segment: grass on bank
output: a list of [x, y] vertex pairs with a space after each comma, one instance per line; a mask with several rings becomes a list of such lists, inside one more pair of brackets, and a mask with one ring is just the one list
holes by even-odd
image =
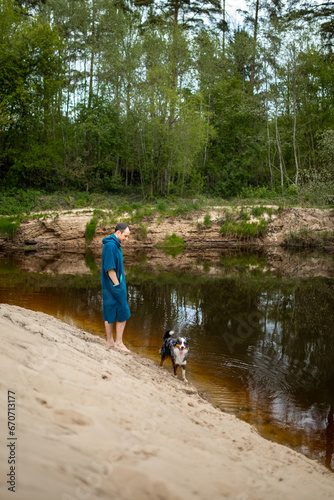
[[223, 224], [220, 231], [224, 237], [225, 236], [234, 237], [239, 240], [250, 240], [254, 238], [263, 237], [265, 236], [267, 229], [267, 222], [263, 219], [258, 222], [254, 221], [253, 222], [241, 221], [235, 221], [228, 223]]
[[152, 198], [143, 200], [140, 196], [133, 195], [129, 197], [107, 193], [71, 192], [72, 193], [56, 192], [49, 194], [36, 190], [11, 189], [9, 190], [0, 192], [0, 215], [29, 215], [35, 213], [65, 211], [69, 211], [77, 209], [96, 209], [113, 211], [117, 214], [126, 213], [130, 216], [140, 218], [159, 212], [159, 213], [174, 216], [191, 214], [194, 210], [201, 209], [208, 201], [207, 197], [200, 196], [195, 200], [191, 198], [185, 198], [181, 200], [179, 197], [171, 197], [167, 199]]
[[324, 232], [318, 233], [310, 229], [304, 229], [297, 232], [291, 232], [287, 235], [285, 237], [282, 243], [282, 246], [287, 249], [302, 250], [312, 249], [313, 250], [317, 249], [321, 250], [325, 250], [331, 246], [334, 246], [334, 232]]
[[225, 217], [222, 225], [220, 231], [222, 235], [242, 241], [250, 241], [255, 238], [264, 237], [267, 231], [267, 220], [273, 213], [272, 207], [266, 207], [262, 205], [258, 206], [248, 207], [243, 206], [233, 210], [224, 209]]
[[[0, 192], [0, 214], [8, 217], [0, 217], [0, 234], [7, 239], [13, 238], [22, 218], [44, 218], [51, 215], [56, 217], [60, 212], [69, 213], [76, 209], [93, 211], [93, 216], [86, 229], [86, 240], [87, 246], [94, 236], [97, 226], [114, 226], [119, 220], [142, 226], [137, 238], [145, 239], [147, 231], [142, 223], [144, 219], [155, 215], [159, 216], [159, 221], [165, 217], [190, 217], [195, 211], [206, 211], [211, 207], [221, 207], [225, 214], [221, 221], [221, 234], [234, 237], [239, 240], [250, 240], [256, 237], [262, 237], [266, 234], [267, 224], [265, 219], [289, 206], [317, 206], [321, 208], [329, 208], [334, 205], [334, 197], [330, 197], [327, 190], [323, 189], [324, 197], [319, 195], [320, 186], [306, 192], [292, 185], [286, 191], [283, 197], [277, 191], [262, 187], [254, 188], [250, 187], [242, 189], [239, 197], [228, 200], [224, 200], [220, 198], [208, 198], [200, 194], [195, 198], [182, 198], [177, 197], [141, 199], [140, 195], [131, 194], [128, 199], [123, 196], [108, 193], [72, 192], [57, 192], [50, 194], [36, 190], [12, 189]], [[314, 248], [314, 238], [305, 239], [304, 234], [298, 243], [295, 237], [284, 244], [296, 248]], [[213, 221], [207, 212], [202, 223], [197, 225], [199, 231], [211, 227]], [[319, 203], [315, 203], [315, 197], [312, 193], [317, 195]], [[277, 205], [273, 209], [270, 205]], [[323, 242], [317, 242], [322, 246]]]
[[228, 205], [232, 206], [253, 205], [277, 205], [283, 208], [293, 206], [327, 208], [334, 207], [334, 182], [325, 182], [317, 181], [300, 187], [292, 184], [282, 194], [279, 188], [273, 189], [266, 187], [243, 187], [238, 196], [228, 199], [223, 199], [216, 196], [212, 197], [200, 194], [182, 198], [174, 195], [166, 198], [150, 197], [143, 199], [140, 192], [124, 190], [124, 194], [73, 191], [69, 192], [61, 191], [50, 193], [34, 189], [18, 189], [12, 188], [0, 191], [0, 215], [29, 215], [35, 213], [49, 211], [53, 212], [88, 208], [106, 210], [117, 212], [127, 212], [131, 218], [142, 218], [154, 213], [171, 216], [186, 216], [197, 210], [202, 210], [209, 206]]

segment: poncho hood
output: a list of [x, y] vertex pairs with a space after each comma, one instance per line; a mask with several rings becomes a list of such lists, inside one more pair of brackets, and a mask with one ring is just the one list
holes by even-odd
[[103, 238], [102, 242], [103, 244], [104, 245], [108, 243], [110, 243], [114, 244], [119, 248], [121, 246], [119, 241], [115, 235], [113, 234], [107, 237]]

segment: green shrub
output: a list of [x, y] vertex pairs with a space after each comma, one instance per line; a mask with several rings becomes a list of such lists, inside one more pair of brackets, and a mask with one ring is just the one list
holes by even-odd
[[162, 199], [158, 199], [156, 203], [156, 210], [157, 208], [158, 212], [163, 213], [167, 212], [168, 208], [168, 207], [167, 203], [163, 200]]
[[287, 190], [287, 195], [292, 196], [298, 196], [300, 191], [300, 187], [298, 185], [294, 184], [290, 184]]
[[150, 207], [151, 206], [145, 205], [137, 209], [136, 212], [131, 215], [130, 222], [134, 223], [135, 222], [139, 223], [138, 222], [142, 221], [143, 218], [152, 215], [152, 211]]
[[94, 216], [98, 218], [103, 217], [104, 215], [104, 211], [100, 209], [95, 209], [93, 212]]
[[225, 236], [229, 236], [234, 237], [239, 240], [249, 240], [256, 237], [262, 237], [266, 234], [267, 228], [267, 224], [265, 220], [261, 220], [260, 222], [248, 222], [244, 221], [238, 222], [234, 221], [230, 223], [225, 223], [221, 228], [220, 232]]
[[144, 224], [140, 224], [137, 228], [136, 233], [136, 239], [139, 241], [145, 240], [147, 236], [147, 228]]
[[118, 208], [118, 213], [120, 214], [126, 212], [130, 214], [132, 214], [132, 209], [128, 203], [129, 202], [123, 202]]
[[85, 234], [86, 244], [88, 245], [94, 237], [95, 235], [96, 229], [98, 222], [98, 218], [94, 216], [86, 226], [86, 230]]
[[142, 203], [140, 202], [133, 202], [133, 204], [132, 202], [130, 206], [133, 212], [133, 210], [138, 210], [142, 207]]
[[158, 248], [162, 248], [162, 249], [166, 254], [171, 255], [174, 257], [179, 254], [183, 252], [186, 245], [186, 244], [183, 239], [177, 236], [176, 236], [174, 232], [172, 235], [166, 235], [166, 236], [163, 242], [157, 245]]
[[252, 207], [252, 208], [251, 212], [254, 217], [258, 217], [262, 216], [265, 211], [266, 211], [265, 207], [261, 206], [256, 206]]
[[241, 207], [239, 215], [240, 219], [242, 219], [244, 221], [248, 221], [250, 218], [250, 216], [247, 209], [244, 208], [246, 207]]
[[307, 202], [312, 205], [319, 206], [330, 205], [334, 203], [334, 181], [332, 173], [325, 171], [320, 172], [318, 171], [301, 171], [301, 180], [302, 186], [300, 190], [300, 196]]
[[277, 197], [277, 195], [276, 191], [265, 186], [259, 187], [248, 186], [242, 188], [240, 194], [239, 198], [254, 199], [269, 199]]
[[20, 224], [20, 220], [19, 218], [11, 217], [0, 217], [0, 234], [6, 239], [13, 239], [16, 232]]
[[171, 215], [175, 216], [182, 215], [188, 215], [195, 211], [200, 210], [202, 207], [202, 202], [199, 200], [194, 200], [190, 201], [180, 201], [175, 208], [174, 208], [169, 211]]
[[212, 223], [210, 214], [206, 214], [204, 217], [204, 221], [203, 222], [206, 227], [211, 227]]
[[0, 193], [0, 200], [1, 214], [6, 215], [10, 215], [29, 214], [30, 212], [38, 207], [39, 201], [42, 195], [42, 192], [35, 190], [31, 189], [26, 190], [20, 189], [8, 189], [10, 190]]

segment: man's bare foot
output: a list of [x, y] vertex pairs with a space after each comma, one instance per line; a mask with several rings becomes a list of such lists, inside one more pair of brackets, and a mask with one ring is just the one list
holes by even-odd
[[123, 344], [125, 343], [115, 343], [114, 347], [117, 349], [122, 350], [122, 351], [130, 353], [131, 351]]
[[108, 350], [112, 348], [115, 348], [115, 342], [111, 343], [107, 343], [106, 345], [106, 349]]

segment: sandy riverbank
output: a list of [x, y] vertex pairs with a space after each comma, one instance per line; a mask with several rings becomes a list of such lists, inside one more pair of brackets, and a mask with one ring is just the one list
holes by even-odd
[[[233, 416], [223, 413], [201, 398], [194, 387], [172, 378], [171, 372], [138, 355], [106, 350], [104, 341], [45, 314], [0, 304], [1, 351], [0, 358], [1, 413], [0, 422], [2, 439], [0, 451], [1, 499], [40, 500], [107, 499], [141, 500], [196, 499], [271, 500], [332, 499], [334, 490], [334, 475], [318, 464], [287, 448], [263, 439], [252, 427]], [[10, 437], [7, 422], [7, 391], [15, 392], [15, 436]], [[10, 469], [8, 461], [11, 452], [15, 461], [14, 480], [16, 495], [6, 489], [11, 485], [6, 483]]]

